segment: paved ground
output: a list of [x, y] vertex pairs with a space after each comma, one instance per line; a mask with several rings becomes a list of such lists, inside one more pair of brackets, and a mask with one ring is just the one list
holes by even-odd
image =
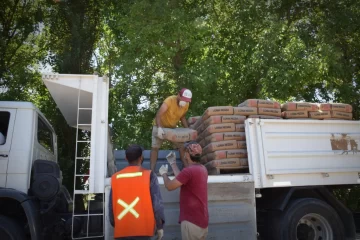
[[360, 240], [360, 233], [358, 233], [356, 237], [356, 240]]

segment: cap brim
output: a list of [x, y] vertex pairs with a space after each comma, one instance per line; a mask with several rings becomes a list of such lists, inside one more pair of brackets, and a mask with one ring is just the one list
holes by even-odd
[[181, 100], [187, 102], [191, 102], [191, 98], [189, 98], [181, 96], [180, 99]]
[[184, 144], [184, 148], [187, 148], [189, 145], [194, 144], [199, 144], [195, 141], [193, 140], [191, 141], [185, 142]]

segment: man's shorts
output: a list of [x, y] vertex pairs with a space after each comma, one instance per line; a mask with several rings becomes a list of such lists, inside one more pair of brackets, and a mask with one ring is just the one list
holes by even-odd
[[[152, 140], [151, 147], [154, 148], [155, 148], [159, 149], [162, 145], [163, 142], [168, 140], [161, 139], [157, 137], [158, 130], [157, 126], [153, 126], [152, 133]], [[175, 149], [179, 149], [179, 148], [183, 147], [183, 143], [172, 142], [174, 146]]]
[[202, 228], [188, 221], [182, 221], [181, 224], [181, 230], [182, 240], [205, 240], [207, 236], [208, 232], [208, 228]]

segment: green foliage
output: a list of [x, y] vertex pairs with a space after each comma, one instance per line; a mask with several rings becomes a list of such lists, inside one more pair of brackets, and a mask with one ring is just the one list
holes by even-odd
[[[193, 92], [193, 99], [187, 116], [201, 115], [207, 107], [217, 105], [235, 105], [249, 98], [268, 98], [280, 101], [299, 100], [318, 102], [331, 101], [349, 103], [354, 107], [354, 118], [359, 120], [360, 114], [360, 40], [360, 2], [355, 0], [320, 0], [316, 1], [302, 0], [274, 0], [270, 1], [228, 0], [195, 1], [191, 0], [137, 0], [123, 1], [113, 0], [97, 1], [93, 0], [31, 1], [4, 0], [0, 4], [0, 84], [3, 90], [0, 99], [33, 101], [51, 121], [59, 136], [59, 162], [64, 171], [66, 183], [70, 188], [72, 179], [75, 133], [66, 123], [40, 80], [39, 61], [48, 64], [56, 71], [62, 73], [91, 73], [108, 74], [111, 80], [109, 121], [113, 124], [115, 145], [119, 150], [134, 142], [150, 147], [152, 122], [159, 107], [166, 97], [176, 93], [181, 87], [189, 87]], [[354, 188], [350, 190], [337, 190], [336, 195], [354, 209], [358, 209], [357, 195], [359, 190]]]

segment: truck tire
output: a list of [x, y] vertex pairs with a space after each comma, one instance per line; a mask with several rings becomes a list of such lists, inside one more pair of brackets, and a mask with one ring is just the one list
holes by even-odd
[[274, 238], [272, 239], [283, 240], [345, 240], [345, 233], [343, 224], [335, 210], [329, 205], [323, 201], [312, 198], [302, 198], [290, 202], [286, 209], [279, 215], [275, 222], [275, 228], [273, 232]]
[[26, 239], [25, 236], [23, 229], [12, 219], [8, 217], [1, 215], [0, 216], [0, 239], [3, 240], [24, 240]]

